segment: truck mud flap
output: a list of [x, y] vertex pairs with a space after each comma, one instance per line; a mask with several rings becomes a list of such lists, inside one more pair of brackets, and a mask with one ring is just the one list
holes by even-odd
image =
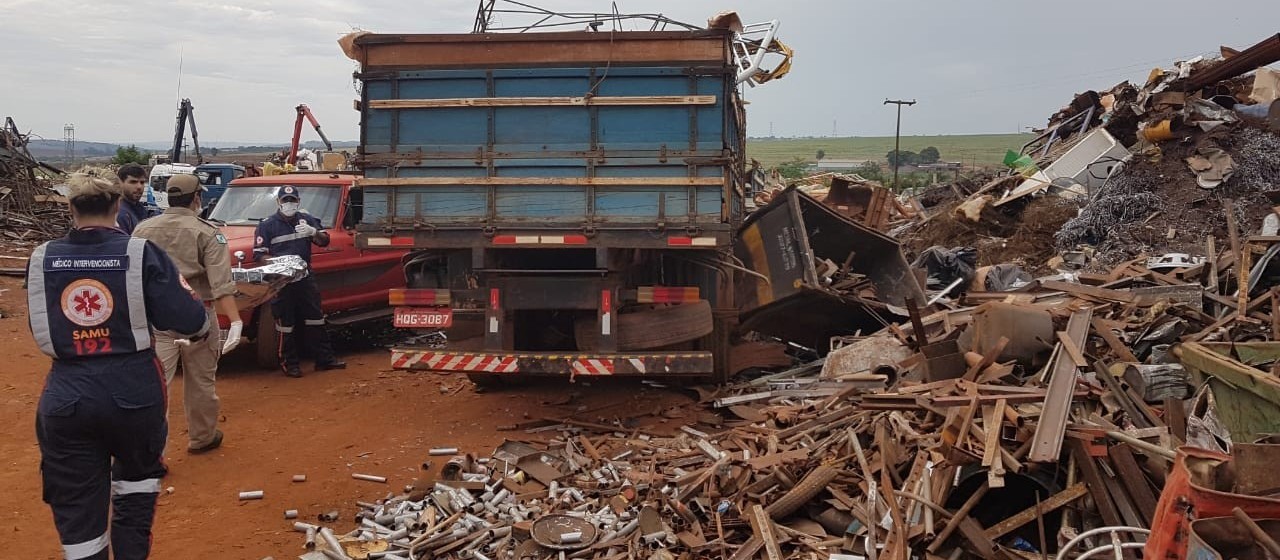
[[424, 349], [395, 348], [391, 351], [393, 369], [403, 369], [480, 374], [564, 375], [575, 376], [636, 376], [709, 375], [714, 371], [712, 352], [587, 354], [458, 352]]

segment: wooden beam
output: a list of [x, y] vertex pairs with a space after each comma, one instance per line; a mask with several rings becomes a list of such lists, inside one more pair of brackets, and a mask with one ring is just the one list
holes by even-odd
[[715, 105], [717, 100], [715, 95], [696, 95], [692, 96], [604, 96], [582, 97], [499, 97], [375, 100], [368, 102], [371, 109], [416, 109], [472, 107], [530, 107], [553, 106], [660, 106], [683, 105]]
[[1035, 521], [1038, 515], [1042, 515], [1055, 510], [1076, 500], [1086, 495], [1090, 491], [1085, 483], [1078, 483], [1052, 496], [1039, 504], [1030, 507], [985, 530], [986, 537], [993, 540], [997, 539], [1015, 530], [1028, 523]]
[[599, 177], [583, 178], [561, 177], [436, 177], [365, 178], [356, 180], [359, 186], [431, 186], [478, 185], [482, 186], [525, 185], [585, 186], [722, 186], [726, 179], [715, 177]]

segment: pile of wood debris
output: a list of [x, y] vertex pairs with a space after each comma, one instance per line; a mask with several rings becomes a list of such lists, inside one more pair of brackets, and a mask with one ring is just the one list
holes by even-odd
[[0, 130], [0, 231], [11, 244], [28, 246], [64, 235], [69, 227], [70, 218], [65, 206], [65, 199], [51, 188], [47, 177], [63, 175], [63, 171], [35, 159], [27, 148], [29, 135], [21, 133], [12, 118], [6, 118], [4, 128]]

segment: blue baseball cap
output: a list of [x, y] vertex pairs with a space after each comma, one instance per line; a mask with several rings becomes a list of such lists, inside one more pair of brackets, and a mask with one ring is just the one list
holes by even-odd
[[300, 201], [300, 196], [297, 187], [290, 185], [286, 185], [279, 188], [277, 192], [277, 196], [278, 200], [292, 199], [295, 200]]

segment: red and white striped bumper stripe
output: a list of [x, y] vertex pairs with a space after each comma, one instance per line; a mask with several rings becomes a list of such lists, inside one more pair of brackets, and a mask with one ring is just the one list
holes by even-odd
[[572, 370], [575, 375], [613, 375], [615, 370], [614, 365], [614, 360], [610, 359], [577, 359], [572, 362]]
[[515, 373], [519, 371], [516, 356], [508, 356], [438, 352], [401, 352], [393, 351], [392, 366], [396, 369], [425, 369], [439, 371], [470, 372], [481, 373]]
[[713, 372], [713, 360], [710, 352], [584, 355], [578, 354], [505, 354], [477, 352], [458, 352], [405, 348], [392, 349], [392, 368], [469, 373], [522, 374], [586, 376], [641, 375], [704, 375]]

